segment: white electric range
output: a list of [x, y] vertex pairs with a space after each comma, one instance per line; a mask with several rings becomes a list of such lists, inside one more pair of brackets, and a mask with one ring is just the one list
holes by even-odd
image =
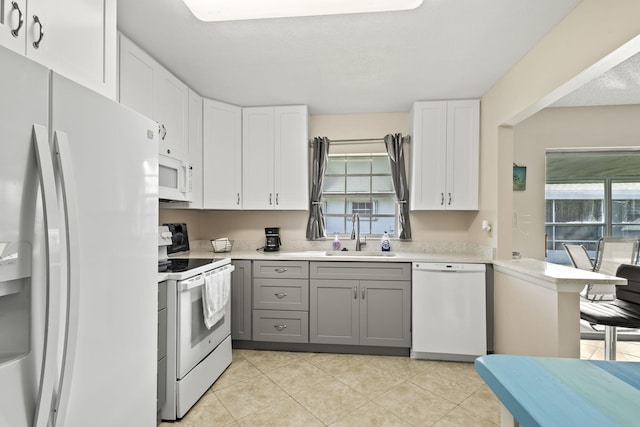
[[[219, 280], [230, 286], [231, 273], [234, 269], [229, 258], [175, 258], [171, 257], [159, 260], [159, 272], [167, 273], [167, 369], [166, 400], [160, 411], [160, 417], [164, 420], [176, 420], [182, 418], [197, 401], [211, 386], [231, 363], [232, 356], [230, 330], [231, 314], [231, 302], [229, 297], [225, 307], [225, 315], [209, 329], [205, 325], [203, 309], [203, 288], [208, 278], [213, 275], [221, 275]], [[161, 227], [160, 236], [164, 232]]]

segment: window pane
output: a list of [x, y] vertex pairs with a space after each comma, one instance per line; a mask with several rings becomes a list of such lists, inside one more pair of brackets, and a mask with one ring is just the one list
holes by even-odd
[[555, 223], [599, 223], [604, 221], [603, 204], [603, 200], [555, 200], [554, 212], [555, 216]]
[[371, 157], [358, 157], [356, 158], [349, 158], [347, 165], [347, 174], [371, 174]]
[[625, 223], [640, 223], [640, 183], [636, 182], [612, 182], [612, 223], [616, 224]]
[[375, 174], [391, 174], [390, 165], [389, 161], [388, 156], [374, 156], [372, 162], [372, 172]]
[[367, 197], [360, 197], [356, 198], [350, 197], [347, 200], [347, 214], [350, 215], [357, 213], [362, 217], [364, 215], [371, 215], [371, 199]]
[[326, 217], [326, 227], [327, 235], [330, 236], [334, 234], [343, 234], [347, 233], [345, 225], [344, 217]]
[[604, 199], [604, 182], [588, 182], [584, 183], [563, 183], [545, 184], [545, 199], [549, 200], [558, 199], [579, 199], [583, 200], [587, 199], [596, 200], [600, 200]]
[[344, 156], [340, 156], [336, 157], [332, 156], [329, 156], [327, 167], [326, 174], [342, 174], [342, 175], [346, 173], [346, 161]]
[[370, 193], [370, 176], [361, 177], [357, 176], [353, 177], [348, 175], [347, 180], [347, 193]]
[[554, 249], [563, 250], [562, 243], [584, 244], [587, 250], [596, 250], [598, 239], [603, 236], [604, 226], [592, 225], [590, 226], [555, 226], [555, 240], [553, 244]]
[[393, 193], [394, 191], [393, 185], [392, 181], [391, 176], [372, 176], [372, 193]]
[[325, 176], [323, 184], [323, 193], [345, 193], [345, 177], [337, 177]]
[[327, 215], [337, 214], [338, 215], [345, 215], [345, 203], [344, 198], [325, 198], [324, 203], [324, 213]]
[[380, 214], [386, 214], [395, 215], [396, 211], [396, 205], [394, 197], [387, 197], [383, 198], [379, 197], [374, 198], [375, 208], [375, 213]]
[[[395, 222], [396, 222], [394, 217], [374, 217], [372, 223], [372, 234], [383, 234], [386, 230], [390, 234], [396, 234], [395, 226]], [[378, 249], [377, 247], [373, 249]], [[375, 243], [378, 244], [379, 242]]]

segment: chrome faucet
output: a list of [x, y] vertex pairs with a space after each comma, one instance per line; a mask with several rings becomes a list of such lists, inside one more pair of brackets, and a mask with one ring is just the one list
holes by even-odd
[[[365, 242], [361, 242], [360, 237], [360, 218], [358, 213], [357, 213], [353, 215], [352, 222], [352, 227], [351, 240], [355, 239], [356, 241], [355, 247], [355, 251], [361, 251], [361, 247], [365, 245], [366, 245], [366, 239]], [[356, 227], [356, 221], [357, 223], [357, 228]]]

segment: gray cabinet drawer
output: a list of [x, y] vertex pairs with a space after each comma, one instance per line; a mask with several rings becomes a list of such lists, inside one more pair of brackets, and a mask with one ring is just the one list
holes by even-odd
[[304, 311], [289, 311], [267, 310], [253, 310], [253, 341], [289, 342], [308, 343], [308, 312]]
[[304, 279], [275, 279], [255, 278], [253, 285], [253, 309], [294, 310], [308, 310], [308, 280]]
[[287, 278], [308, 279], [309, 275], [309, 261], [253, 261], [253, 278]]
[[374, 280], [411, 280], [411, 263], [379, 262], [348, 262], [340, 261], [326, 262], [321, 261], [310, 263], [310, 277], [313, 279], [335, 279]]

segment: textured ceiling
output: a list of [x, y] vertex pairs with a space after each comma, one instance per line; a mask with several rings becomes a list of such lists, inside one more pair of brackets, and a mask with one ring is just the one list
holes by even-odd
[[640, 54], [636, 54], [609, 71], [596, 78], [552, 105], [556, 107], [579, 106], [599, 106], [640, 104]]
[[368, 113], [408, 111], [414, 100], [480, 97], [541, 39], [552, 28], [578, 4], [579, 0], [427, 0], [418, 8], [411, 11], [210, 23], [198, 21], [180, 0], [118, 0], [118, 27], [127, 35], [201, 95], [243, 106], [294, 104], [308, 104], [312, 114]]

